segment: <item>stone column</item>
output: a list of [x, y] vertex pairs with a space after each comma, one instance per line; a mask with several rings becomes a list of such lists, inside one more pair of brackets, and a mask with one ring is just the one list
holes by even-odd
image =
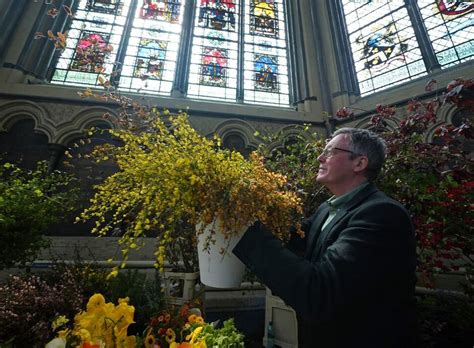
[[[71, 20], [63, 8], [63, 5], [73, 8], [77, 0], [58, 0], [49, 5], [43, 4], [39, 12], [31, 32], [24, 46], [17, 63], [16, 67], [25, 73], [42, 80], [46, 79], [49, 68], [55, 56], [59, 52], [55, 49], [53, 41], [46, 39], [35, 39], [34, 37], [36, 32], [41, 32], [46, 35], [49, 29], [57, 36], [57, 32], [64, 32]], [[55, 18], [47, 15], [48, 10], [54, 7], [60, 11]]]
[[13, 34], [24, 11], [27, 0], [6, 0], [0, 3], [0, 23], [2, 23], [2, 29], [0, 32], [0, 62], [4, 57], [8, 46], [11, 42], [11, 38]]
[[50, 173], [57, 168], [60, 160], [67, 148], [66, 146], [59, 144], [50, 143], [49, 145], [48, 143], [48, 148], [50, 156], [48, 166], [48, 173]]

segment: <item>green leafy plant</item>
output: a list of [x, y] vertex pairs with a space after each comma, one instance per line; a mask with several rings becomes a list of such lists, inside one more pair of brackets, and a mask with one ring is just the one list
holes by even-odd
[[157, 345], [161, 347], [180, 348], [189, 348], [193, 347], [197, 348], [214, 347], [233, 348], [244, 347], [244, 335], [237, 330], [232, 319], [225, 321], [222, 327], [218, 327], [218, 322], [212, 323], [206, 323], [200, 313], [200, 309], [191, 307], [188, 303], [179, 308], [173, 308], [162, 312], [151, 319], [149, 325], [144, 333], [144, 344], [146, 348], [153, 348]]
[[229, 319], [223, 322], [223, 326], [221, 328], [217, 328], [213, 325], [206, 325], [200, 335], [204, 339], [206, 343], [207, 347], [216, 347], [237, 348], [244, 347], [244, 335], [237, 331], [233, 319]]
[[78, 191], [73, 186], [74, 180], [72, 176], [59, 171], [48, 172], [47, 162], [39, 162], [35, 170], [27, 170], [10, 163], [0, 163], [0, 243], [3, 247], [0, 256], [0, 269], [11, 267], [17, 264], [22, 265], [35, 259], [41, 249], [49, 245], [42, 235], [48, 227], [57, 222], [69, 211], [73, 211]]
[[[320, 184], [316, 181], [319, 165], [318, 157], [324, 148], [325, 144], [325, 140], [318, 134], [312, 132], [309, 125], [295, 126], [297, 134], [290, 137], [285, 137], [283, 133], [267, 134], [263, 135], [257, 134], [263, 142], [259, 147], [258, 151], [265, 159], [265, 166], [271, 170], [285, 175], [287, 179], [287, 184], [298, 196], [301, 199], [305, 217], [309, 216], [330, 196], [328, 191]], [[274, 144], [281, 144], [275, 148]]]
[[419, 346], [428, 348], [435, 347], [468, 347], [472, 342], [472, 338], [474, 335], [474, 305], [469, 298], [463, 297], [448, 296], [441, 294], [418, 296], [417, 310], [418, 320], [418, 332]]

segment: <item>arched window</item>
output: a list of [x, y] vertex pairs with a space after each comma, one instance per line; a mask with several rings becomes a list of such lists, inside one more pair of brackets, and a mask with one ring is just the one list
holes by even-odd
[[438, 61], [442, 68], [444, 68], [472, 59], [474, 55], [474, 3], [471, 1], [449, 1], [445, 0], [431, 1], [424, 0], [418, 2], [426, 29]]
[[94, 86], [101, 84], [100, 76], [104, 74], [112, 75], [112, 80], [120, 90], [166, 95], [170, 95], [174, 89], [192, 98], [289, 107], [290, 101], [284, 0], [80, 0], [68, 33], [67, 47], [60, 55], [51, 82], [60, 84]]
[[387, 88], [427, 73], [422, 59], [422, 55], [411, 24], [409, 15], [403, 1], [356, 1], [344, 0], [343, 5], [349, 38], [357, 76], [360, 92], [363, 95]]
[[365, 95], [420, 77], [436, 69], [448, 67], [472, 59], [474, 55], [474, 6], [472, 2], [438, 0], [372, 0], [341, 0], [342, 7], [360, 94]]

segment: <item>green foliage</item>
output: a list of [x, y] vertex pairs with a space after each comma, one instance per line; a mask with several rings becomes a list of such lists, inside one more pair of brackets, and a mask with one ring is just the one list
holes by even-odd
[[129, 269], [118, 273], [117, 277], [110, 280], [108, 293], [111, 294], [107, 297], [113, 302], [117, 302], [119, 298], [130, 297], [130, 303], [134, 305], [135, 309], [135, 323], [130, 326], [129, 334], [138, 334], [143, 332], [147, 325], [150, 318], [164, 308], [164, 294], [161, 287], [161, 279], [158, 271], [153, 270], [153, 277], [147, 277], [147, 274], [142, 271]]
[[435, 347], [469, 347], [472, 343], [472, 337], [474, 337], [474, 304], [468, 298], [460, 297], [438, 295], [434, 296], [430, 295], [423, 295], [418, 298], [417, 311], [418, 316], [419, 346], [428, 348]]
[[77, 190], [71, 187], [74, 179], [69, 175], [59, 171], [47, 172], [47, 162], [39, 162], [35, 170], [24, 170], [11, 163], [0, 163], [0, 243], [3, 247], [0, 256], [0, 269], [11, 267], [17, 264], [23, 265], [27, 262], [34, 260], [40, 250], [48, 245], [41, 234], [52, 224], [58, 222], [65, 213], [73, 209]]
[[[306, 125], [304, 126], [295, 126], [295, 130], [298, 134], [290, 137], [286, 137], [281, 133], [266, 135], [255, 134], [264, 142], [257, 151], [265, 158], [265, 164], [269, 169], [282, 174], [286, 176], [291, 190], [297, 193], [303, 203], [304, 215], [307, 217], [315, 212], [319, 205], [325, 201], [330, 196], [327, 190], [321, 185], [316, 180], [319, 164], [318, 157], [325, 145], [324, 139], [316, 133], [312, 133], [310, 127]], [[274, 144], [281, 144], [281, 145], [274, 148]]]
[[206, 343], [207, 347], [218, 348], [237, 348], [244, 347], [244, 335], [237, 331], [235, 327], [233, 319], [230, 319], [223, 322], [223, 327], [217, 328], [213, 325], [205, 325], [204, 328], [199, 337], [204, 339]]
[[135, 322], [130, 328], [128, 332], [137, 333], [141, 333], [147, 325], [148, 319], [154, 315], [162, 309], [163, 305], [164, 294], [161, 287], [161, 279], [157, 271], [153, 271], [152, 275], [136, 269], [132, 270], [131, 269], [123, 270], [114, 278], [108, 279], [109, 270], [100, 266], [94, 262], [86, 262], [77, 257], [73, 264], [59, 261], [55, 261], [52, 269], [41, 275], [49, 283], [53, 284], [62, 282], [66, 278], [74, 283], [80, 291], [83, 307], [86, 303], [86, 300], [96, 293], [101, 293], [113, 303], [117, 303], [120, 298], [129, 297], [130, 301], [136, 307]]

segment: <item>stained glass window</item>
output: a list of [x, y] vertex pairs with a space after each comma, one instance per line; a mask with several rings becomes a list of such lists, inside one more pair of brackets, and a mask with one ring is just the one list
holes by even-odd
[[200, 0], [199, 8], [198, 21], [200, 27], [218, 30], [235, 30], [236, 21], [235, 20], [236, 0]]
[[67, 35], [67, 48], [61, 53], [51, 82], [75, 85], [98, 85], [98, 74], [112, 72], [117, 53], [124, 29], [124, 25], [129, 8], [128, 4], [112, 0], [81, 0]]
[[203, 52], [201, 56], [201, 77], [200, 84], [211, 86], [226, 87], [226, 74], [228, 62], [228, 53], [226, 49], [221, 49], [210, 47], [203, 47]]
[[134, 91], [140, 90], [145, 92], [169, 95], [172, 89], [173, 81], [175, 76], [176, 64], [181, 36], [182, 26], [183, 1], [175, 0], [140, 0], [131, 29], [119, 84], [119, 89]]
[[71, 70], [83, 71], [92, 73], [102, 71], [104, 68], [105, 60], [112, 48], [108, 48], [109, 35], [105, 35], [100, 33], [83, 31], [77, 46], [71, 66]]
[[[212, 99], [289, 106], [288, 69], [287, 65], [285, 32], [278, 29], [284, 26], [284, 12], [282, 2], [274, 0], [258, 1], [216, 0], [199, 0], [196, 5], [195, 24], [187, 95], [195, 98]], [[239, 28], [240, 19], [244, 16], [244, 26]], [[238, 44], [243, 41], [243, 49]]]
[[97, 12], [101, 12], [113, 14], [116, 13], [120, 5], [120, 1], [118, 0], [88, 0], [86, 6], [86, 10], [91, 11]]
[[426, 74], [426, 70], [410, 19], [403, 1], [380, 0], [376, 1], [358, 1], [342, 0], [352, 53], [354, 60], [360, 91], [363, 95], [387, 88]]
[[289, 94], [287, 49], [283, 0], [188, 0], [187, 5], [185, 0], [79, 0], [78, 8], [73, 17], [67, 40], [67, 48], [61, 52], [51, 83], [95, 86], [99, 85], [99, 76], [111, 76], [119, 90], [154, 94], [170, 95], [175, 89], [179, 95], [187, 97], [241, 103], [263, 104], [290, 107]]
[[261, 35], [274, 37], [278, 35], [278, 9], [274, 0], [269, 0], [267, 1], [250, 1], [250, 32], [255, 35]]
[[282, 0], [272, 0], [260, 1], [256, 0], [250, 2], [245, 11], [246, 26], [244, 40], [244, 102], [262, 104], [289, 105], [289, 90], [286, 31], [278, 28], [285, 28], [284, 8]]
[[438, 61], [443, 68], [472, 59], [474, 56], [474, 3], [471, 1], [423, 0], [419, 0], [418, 3], [424, 22], [426, 28]]
[[140, 12], [140, 17], [144, 19], [150, 19], [167, 21], [171, 23], [179, 23], [179, 18], [180, 10], [181, 6], [180, 1], [176, 0], [144, 0]]
[[239, 46], [238, 42], [240, 29], [238, 25], [240, 16], [240, 5], [238, 0], [198, 0], [196, 4], [194, 33], [187, 95], [192, 97], [233, 101], [237, 100], [237, 88], [239, 53]]

